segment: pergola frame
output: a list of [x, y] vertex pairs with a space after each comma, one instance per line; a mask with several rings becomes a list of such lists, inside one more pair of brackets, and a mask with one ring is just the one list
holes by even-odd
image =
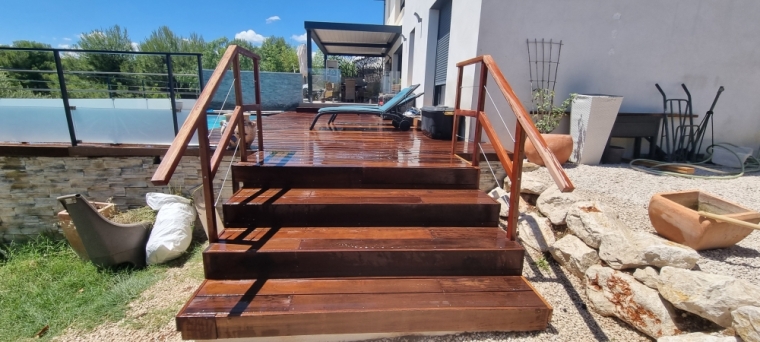
[[[325, 66], [328, 55], [339, 56], [382, 57], [388, 56], [391, 49], [401, 35], [401, 26], [322, 22], [305, 21], [304, 25], [306, 32], [306, 47], [308, 96], [310, 101], [312, 100], [312, 40], [323, 53]], [[372, 41], [357, 41], [354, 37], [359, 34]]]

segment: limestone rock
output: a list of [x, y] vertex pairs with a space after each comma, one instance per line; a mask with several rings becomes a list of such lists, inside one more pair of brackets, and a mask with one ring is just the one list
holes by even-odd
[[656, 338], [673, 335], [681, 333], [674, 320], [676, 315], [672, 306], [660, 297], [657, 291], [644, 286], [629, 275], [603, 266], [596, 265], [589, 267], [585, 274], [586, 292], [590, 306], [603, 316], [616, 316], [649, 336]]
[[544, 180], [539, 176], [535, 173], [526, 173], [522, 175], [521, 184], [521, 193], [525, 193], [530, 194], [539, 195], [545, 191], [549, 186], [550, 183]]
[[658, 282], [658, 290], [662, 296], [678, 308], [693, 313], [718, 324], [724, 327], [731, 327], [732, 323], [731, 312], [743, 306], [760, 306], [760, 287], [740, 279], [728, 276], [712, 274], [699, 271], [692, 271], [674, 267], [663, 267], [660, 272]]
[[551, 225], [549, 223], [547, 218], [542, 217], [535, 213], [525, 213], [520, 215], [517, 226], [518, 234], [518, 238], [526, 245], [542, 253], [548, 251], [551, 246], [555, 243], [555, 240]]
[[[521, 180], [521, 193], [539, 195], [548, 188], [552, 181], [541, 176], [536, 173], [523, 173]], [[507, 192], [511, 192], [511, 180], [508, 176], [504, 178], [503, 187]]]
[[695, 333], [692, 333], [672, 336], [668, 336], [662, 337], [657, 339], [657, 342], [740, 342], [740, 340], [733, 336], [718, 336], [697, 332]]
[[760, 341], [760, 308], [752, 306], [744, 306], [735, 310], [731, 313], [733, 320], [732, 326], [738, 335], [746, 342], [756, 342]]
[[646, 267], [644, 268], [639, 268], [633, 273], [633, 277], [637, 280], [650, 288], [657, 289], [657, 281], [659, 274], [654, 268], [650, 267]]
[[555, 260], [568, 269], [573, 274], [582, 279], [586, 271], [590, 266], [597, 265], [600, 261], [597, 252], [593, 249], [589, 247], [578, 238], [569, 234], [558, 240], [550, 247], [550, 251]]
[[645, 266], [653, 266], [657, 267], [670, 266], [689, 269], [694, 267], [699, 258], [699, 254], [691, 248], [675, 243], [647, 233], [638, 232], [634, 233], [628, 232], [618, 232], [603, 235], [599, 249], [599, 257], [615, 269], [624, 269]]
[[572, 204], [567, 214], [566, 221], [569, 230], [583, 241], [589, 246], [598, 249], [601, 242], [601, 237], [606, 234], [622, 230], [629, 231], [628, 227], [611, 215], [606, 212], [600, 203], [593, 201], [583, 201]]
[[539, 211], [547, 217], [548, 217], [552, 224], [561, 225], [566, 223], [565, 219], [568, 211], [570, 209], [571, 205], [577, 202], [577, 198], [572, 192], [568, 193], [562, 193], [556, 185], [552, 185], [542, 193], [538, 198], [536, 205]]
[[503, 189], [499, 187], [495, 187], [489, 192], [489, 196], [496, 200], [501, 206], [499, 216], [502, 217], [508, 217], [509, 213], [509, 206], [510, 194]]
[[538, 170], [541, 166], [526, 160], [523, 163], [523, 169], [522, 167], [523, 172], [530, 172]]

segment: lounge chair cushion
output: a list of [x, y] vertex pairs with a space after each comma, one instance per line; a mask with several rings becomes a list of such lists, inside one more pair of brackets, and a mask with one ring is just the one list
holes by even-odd
[[376, 106], [337, 106], [333, 107], [327, 107], [319, 109], [318, 113], [347, 113], [370, 114], [382, 114], [383, 112], [380, 107]]

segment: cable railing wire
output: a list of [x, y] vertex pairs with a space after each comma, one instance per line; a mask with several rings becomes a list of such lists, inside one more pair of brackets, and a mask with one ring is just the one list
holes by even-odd
[[510, 130], [498, 108], [490, 94], [490, 93], [485, 85], [484, 87], [485, 91], [498, 114], [500, 119], [504, 125], [513, 142], [515, 142], [515, 139]]

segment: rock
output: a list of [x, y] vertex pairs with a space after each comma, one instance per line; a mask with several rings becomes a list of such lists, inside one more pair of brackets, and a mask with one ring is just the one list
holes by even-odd
[[666, 266], [661, 269], [657, 284], [660, 294], [678, 308], [695, 314], [725, 327], [731, 327], [732, 323], [731, 312], [743, 306], [760, 306], [760, 287], [740, 279], [729, 276], [712, 274], [699, 271], [692, 271], [679, 268]]
[[538, 170], [541, 166], [526, 160], [523, 163], [523, 169], [522, 167], [523, 172], [530, 172]]
[[509, 213], [509, 206], [510, 194], [503, 189], [499, 187], [495, 187], [489, 192], [489, 196], [496, 200], [501, 206], [499, 216], [502, 217], [508, 217]]
[[567, 226], [570, 231], [591, 247], [598, 248], [601, 242], [601, 237], [606, 234], [622, 230], [629, 231], [628, 227], [603, 209], [600, 203], [593, 201], [584, 201], [582, 202], [577, 202], [571, 205], [566, 217]]
[[640, 331], [654, 338], [679, 334], [680, 332], [673, 318], [677, 317], [672, 306], [660, 297], [656, 291], [641, 284], [628, 274], [598, 265], [594, 265], [588, 268], [585, 274], [586, 292], [590, 306], [603, 316], [615, 316], [631, 325]]
[[551, 246], [549, 250], [554, 258], [563, 266], [579, 278], [583, 279], [585, 272], [590, 266], [597, 265], [600, 261], [597, 253], [594, 249], [590, 248], [578, 238], [569, 234], [558, 240]]
[[655, 269], [651, 267], [646, 267], [644, 268], [639, 268], [633, 273], [633, 277], [637, 280], [650, 288], [657, 289], [657, 281], [659, 275]]
[[691, 248], [675, 243], [647, 233], [639, 232], [620, 232], [602, 235], [599, 251], [599, 257], [615, 269], [637, 268], [643, 266], [653, 266], [658, 267], [670, 266], [688, 269], [693, 268], [699, 259], [699, 254]]
[[571, 205], [578, 201], [576, 197], [573, 193], [562, 193], [556, 185], [552, 185], [542, 193], [538, 198], [536, 205], [539, 211], [547, 217], [548, 217], [552, 224], [561, 225], [566, 223], [565, 219], [568, 211]]
[[517, 227], [518, 233], [518, 238], [526, 245], [542, 253], [548, 251], [551, 246], [555, 243], [555, 239], [551, 226], [546, 218], [542, 217], [536, 213], [529, 213], [520, 214]]
[[731, 313], [733, 320], [732, 326], [736, 332], [744, 341], [751, 342], [756, 342], [760, 341], [760, 308], [752, 306], [744, 306], [735, 310]]
[[526, 173], [522, 175], [521, 184], [521, 193], [525, 193], [530, 194], [539, 195], [547, 189], [551, 183], [547, 182], [535, 173]]
[[480, 170], [479, 185], [479, 189], [485, 192], [489, 192], [489, 190], [499, 186], [498, 181], [496, 180], [504, 179], [506, 175], [506, 172], [498, 161], [494, 162], [495, 161], [488, 162], [481, 160], [479, 164]]
[[699, 332], [695, 332], [697, 333], [692, 333], [672, 336], [668, 336], [662, 337], [657, 339], [657, 342], [740, 342], [736, 337], [732, 336], [719, 336], [711, 335]]

